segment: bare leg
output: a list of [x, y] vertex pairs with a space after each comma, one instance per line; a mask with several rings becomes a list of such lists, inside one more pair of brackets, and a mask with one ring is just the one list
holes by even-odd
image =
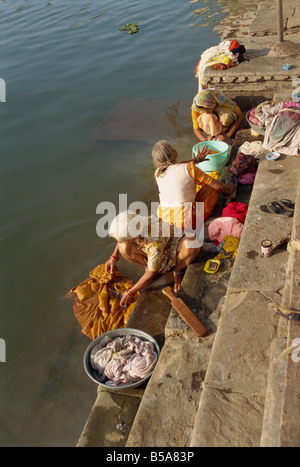
[[124, 258], [130, 262], [144, 266], [144, 267], [147, 266], [147, 255], [142, 250], [138, 249], [135, 243], [133, 242], [119, 242], [119, 249], [120, 253]]
[[197, 257], [200, 251], [200, 247], [196, 248], [191, 248], [190, 245], [191, 238], [183, 237], [180, 241], [178, 245], [176, 263], [174, 270], [174, 291], [177, 292], [180, 288], [186, 267], [194, 261]]

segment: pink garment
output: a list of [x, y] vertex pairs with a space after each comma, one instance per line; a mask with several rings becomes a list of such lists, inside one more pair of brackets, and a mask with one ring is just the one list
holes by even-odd
[[222, 216], [220, 217], [233, 217], [243, 224], [244, 224], [248, 208], [248, 205], [244, 203], [240, 202], [230, 202], [222, 211]]
[[254, 111], [255, 113], [256, 108], [253, 108], [249, 113], [249, 120], [254, 124], [258, 126], [261, 126], [261, 122], [254, 116]]
[[300, 108], [300, 103], [292, 102], [283, 102], [283, 106], [282, 107], [283, 109], [291, 107]]
[[221, 243], [226, 236], [232, 236], [240, 239], [242, 234], [243, 228], [243, 224], [236, 219], [231, 217], [222, 217], [216, 219], [209, 224], [208, 229], [208, 233], [210, 240], [217, 244]]
[[238, 182], [242, 184], [253, 184], [256, 176], [256, 172], [246, 172], [246, 173], [242, 175], [238, 178]]

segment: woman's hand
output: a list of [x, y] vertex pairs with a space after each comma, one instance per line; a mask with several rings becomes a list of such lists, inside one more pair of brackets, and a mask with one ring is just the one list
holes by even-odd
[[231, 182], [225, 184], [226, 193], [224, 194], [229, 194], [233, 193], [236, 188], [237, 185], [235, 183]]
[[157, 274], [156, 272], [145, 270], [145, 271], [142, 277], [129, 289], [122, 294], [122, 297], [120, 301], [120, 306], [127, 306], [134, 300], [135, 296], [139, 293], [153, 281]]
[[202, 147], [201, 152], [198, 145], [197, 150], [197, 154], [195, 158], [194, 159], [196, 163], [200, 163], [206, 160], [210, 160], [206, 158], [206, 157], [210, 151], [210, 148], [206, 145]]
[[131, 304], [135, 297], [136, 296], [130, 293], [130, 289], [127, 289], [122, 295], [120, 302], [120, 307], [127, 307]]
[[113, 276], [114, 274], [117, 270], [116, 264], [117, 262], [114, 258], [110, 257], [105, 263], [105, 272]]
[[225, 133], [222, 133], [218, 135], [217, 138], [220, 141], [226, 142], [230, 141], [231, 138]]

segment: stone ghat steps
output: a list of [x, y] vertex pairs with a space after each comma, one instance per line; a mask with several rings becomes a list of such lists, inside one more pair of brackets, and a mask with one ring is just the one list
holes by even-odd
[[[300, 374], [300, 325], [294, 321], [290, 321], [279, 328], [278, 336], [274, 340], [272, 344], [270, 364], [266, 394], [265, 406], [261, 442], [261, 447], [300, 447], [300, 392], [299, 388]], [[300, 310], [300, 192], [300, 183], [298, 183], [298, 190], [296, 198], [296, 204], [291, 241], [288, 247], [289, 257], [287, 268], [286, 282], [281, 304], [288, 309]]]
[[[199, 407], [191, 440], [191, 446], [272, 447], [300, 445], [299, 414], [299, 384], [300, 380], [299, 365], [291, 359], [291, 348], [293, 340], [300, 335], [300, 324], [290, 321], [290, 322], [269, 310], [268, 304], [271, 300], [288, 308], [299, 309], [299, 254], [296, 239], [299, 243], [299, 219], [300, 209], [299, 186], [299, 159], [289, 156], [275, 166], [271, 166], [266, 160], [260, 164], [236, 261], [228, 287], [227, 294], [204, 384]], [[269, 226], [258, 210], [260, 203], [281, 197], [296, 199], [295, 216], [291, 219], [271, 217]], [[249, 268], [249, 252], [259, 251], [259, 244], [263, 237], [273, 240], [292, 232], [292, 241], [288, 251], [281, 251], [269, 258], [257, 258]], [[267, 183], [267, 172], [273, 172], [275, 176]], [[292, 174], [292, 180], [288, 181], [288, 174]]]
[[[234, 447], [299, 445], [299, 366], [292, 361], [288, 351], [298, 332], [300, 338], [300, 324], [290, 322], [268, 309], [269, 301], [299, 308], [299, 250], [280, 248], [269, 258], [262, 258], [260, 254], [260, 242], [266, 238], [275, 240], [292, 233], [294, 241], [299, 239], [299, 225], [300, 202], [297, 187], [299, 183], [299, 158], [282, 156], [276, 163], [264, 160], [260, 163], [238, 252], [225, 295], [213, 313], [206, 319], [198, 309], [199, 317], [212, 332], [209, 336], [203, 339], [196, 338], [172, 311], [166, 326], [166, 338], [160, 360], [147, 386], [126, 443], [126, 447], [215, 447], [225, 446]], [[258, 210], [260, 204], [280, 198], [297, 199], [294, 217], [288, 219], [275, 216], [267, 217]], [[199, 297], [201, 277], [196, 264], [189, 267], [183, 285], [185, 299], [189, 305]]]
[[[268, 303], [272, 301], [285, 306], [300, 309], [299, 296], [300, 268], [299, 249], [300, 229], [299, 158], [292, 156], [282, 156], [276, 162], [261, 159], [249, 205], [248, 212], [237, 256], [234, 261], [226, 260], [217, 275], [208, 275], [203, 270], [205, 255], [187, 269], [182, 286], [181, 297], [210, 331], [208, 336], [201, 339], [196, 337], [170, 305], [169, 301], [161, 292], [162, 287], [172, 282], [171, 274], [160, 279], [140, 296], [135, 312], [130, 319], [128, 326], [142, 329], [155, 337], [162, 349], [159, 361], [147, 385], [124, 393], [119, 393], [98, 389], [96, 400], [78, 443], [78, 447], [131, 447], [298, 446], [300, 419], [299, 410], [300, 366], [291, 359], [293, 339], [300, 338], [300, 325], [280, 317], [268, 309]], [[261, 204], [281, 198], [297, 199], [294, 217], [289, 219], [264, 215], [257, 209]], [[260, 256], [260, 242], [267, 237], [274, 241], [292, 233], [292, 242], [278, 249], [269, 259]]]

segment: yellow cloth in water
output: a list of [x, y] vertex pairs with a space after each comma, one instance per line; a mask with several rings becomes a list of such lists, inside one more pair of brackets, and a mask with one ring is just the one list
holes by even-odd
[[119, 304], [122, 293], [133, 286], [133, 282], [117, 272], [113, 278], [105, 272], [105, 265], [103, 264], [98, 266], [90, 273], [88, 278], [80, 284], [72, 288], [66, 296], [74, 299], [73, 312], [75, 317], [81, 326], [84, 335], [93, 340], [100, 335], [110, 330], [125, 327], [136, 303], [137, 298], [125, 309], [121, 309]]
[[228, 258], [235, 258], [237, 254], [237, 250], [239, 245], [239, 239], [235, 237], [230, 236], [226, 236], [223, 240], [224, 243], [221, 250], [218, 255], [214, 258], [220, 260]]

